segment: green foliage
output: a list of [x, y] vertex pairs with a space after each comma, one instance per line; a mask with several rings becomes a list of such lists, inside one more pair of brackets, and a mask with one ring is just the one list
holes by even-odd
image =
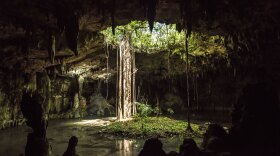
[[141, 129], [145, 129], [146, 118], [150, 115], [152, 114], [153, 110], [150, 105], [149, 105], [146, 103], [138, 103], [137, 106], [137, 114], [135, 118], [137, 120], [141, 123]]
[[173, 115], [174, 114], [174, 110], [172, 108], [168, 108], [167, 111], [170, 115]]
[[[170, 61], [172, 56], [176, 57], [176, 61], [178, 64], [173, 63], [179, 71], [175, 70], [170, 71], [166, 74], [185, 72], [185, 68], [183, 67], [178, 68], [179, 65], [186, 65], [182, 61], [186, 62], [186, 36], [185, 31], [177, 32], [175, 24], [171, 24], [167, 25], [160, 23], [155, 22], [153, 32], [150, 32], [149, 25], [147, 21], [133, 21], [126, 25], [121, 26], [117, 26], [115, 35], [113, 35], [110, 28], [105, 29], [101, 32], [104, 36], [105, 42], [114, 46], [118, 46], [126, 35], [130, 37], [131, 49], [132, 47], [135, 52], [152, 54], [153, 53], [159, 53], [161, 52], [166, 53], [166, 58], [171, 66]], [[217, 68], [227, 68], [230, 64], [229, 57], [224, 44], [224, 37], [217, 35], [213, 35], [198, 33], [193, 31], [188, 38], [188, 44], [189, 62], [190, 66], [189, 71], [193, 75], [203, 75], [206, 73], [215, 73]]]
[[157, 117], [158, 116], [162, 114], [161, 110], [159, 106], [155, 106], [157, 107], [153, 108], [153, 115], [154, 113]]
[[[124, 37], [125, 35], [129, 35], [131, 40], [130, 40], [135, 51], [138, 52], [155, 53], [163, 51], [168, 51], [172, 54], [183, 54], [185, 51], [185, 43], [186, 37], [184, 31], [178, 32], [175, 24], [171, 24], [167, 25], [160, 23], [155, 22], [153, 32], [150, 32], [148, 22], [146, 21], [133, 21], [126, 25], [121, 26], [117, 26], [115, 35], [113, 35], [110, 28], [105, 29], [101, 32], [105, 38], [105, 42], [112, 45], [118, 46]], [[190, 54], [195, 55], [205, 55], [218, 52], [222, 54], [225, 52], [224, 43], [224, 38], [220, 36], [216, 35], [209, 35], [193, 32], [188, 39], [189, 43], [188, 49]]]
[[190, 136], [201, 137], [204, 132], [205, 131], [200, 128], [200, 125], [195, 124], [191, 124], [192, 127], [194, 131], [195, 132], [189, 133], [186, 132], [187, 122], [179, 120], [172, 119], [167, 117], [147, 117], [145, 123], [145, 129], [142, 128], [142, 121], [138, 120], [132, 120], [124, 122], [116, 122], [112, 123], [109, 125], [105, 126], [101, 132], [101, 133], [114, 135], [118, 136], [135, 138], [136, 137], [142, 137], [142, 138], [159, 136], [160, 137], [184, 136]]
[[148, 22], [144, 21], [132, 21], [132, 22], [126, 25], [122, 26], [118, 26], [116, 29], [116, 33], [114, 36], [111, 32], [111, 28], [106, 29], [101, 32], [105, 37], [105, 42], [114, 45], [119, 45], [119, 44], [125, 35], [129, 34], [131, 38], [131, 42], [133, 46], [135, 51], [138, 52], [154, 53], [167, 50], [183, 51], [184, 47], [185, 37], [183, 32], [180, 33], [176, 31], [176, 26], [175, 24], [169, 25], [167, 25], [159, 23], [155, 23], [154, 27], [153, 32], [150, 32]]
[[148, 117], [148, 116], [152, 114], [153, 110], [151, 106], [146, 103], [138, 103], [137, 106], [137, 117], [142, 118]]

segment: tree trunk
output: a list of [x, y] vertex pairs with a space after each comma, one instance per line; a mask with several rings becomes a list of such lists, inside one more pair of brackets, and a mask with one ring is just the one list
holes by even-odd
[[129, 39], [128, 37], [125, 37], [123, 41], [120, 44], [119, 56], [118, 77], [118, 93], [119, 91], [118, 100], [118, 109], [117, 116], [119, 120], [122, 120], [127, 119], [132, 117], [136, 111], [136, 109], [134, 105], [135, 97], [135, 86], [134, 88], [135, 83], [135, 79], [134, 66], [135, 66], [134, 59], [134, 55], [130, 48]]
[[122, 83], [123, 85], [122, 76], [123, 75], [122, 72], [123, 74], [122, 69], [122, 46], [120, 46], [119, 49], [119, 54], [118, 59], [119, 57], [118, 67], [117, 72], [118, 70], [118, 84], [117, 82], [118, 86], [118, 103], [117, 116], [118, 120], [119, 120], [123, 119], [122, 102], [123, 104], [122, 99], [123, 95], [122, 94], [122, 86], [123, 88]]

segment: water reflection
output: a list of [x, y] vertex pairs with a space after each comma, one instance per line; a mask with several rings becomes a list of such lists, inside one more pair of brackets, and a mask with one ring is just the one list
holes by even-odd
[[116, 140], [116, 145], [118, 148], [120, 152], [120, 155], [125, 156], [132, 156], [133, 154], [133, 143], [136, 141], [130, 140], [122, 139], [124, 140]]
[[[78, 120], [63, 120], [59, 121], [50, 121], [49, 126], [47, 130], [47, 137], [52, 147], [52, 152], [54, 156], [60, 156], [64, 153], [67, 148], [69, 138], [74, 135], [78, 137], [79, 141], [76, 149], [79, 156], [89, 156], [93, 155], [98, 156], [137, 156], [144, 144], [145, 140], [141, 139], [120, 139], [107, 137], [103, 137], [96, 133], [96, 128], [92, 127], [77, 125]], [[18, 127], [6, 129], [0, 131], [0, 156], [16, 156], [22, 153], [23, 155], [27, 140], [27, 136], [31, 129], [25, 126], [21, 126], [23, 127]], [[179, 137], [173, 137], [175, 138], [161, 139], [163, 145], [163, 149], [167, 152], [174, 150], [178, 151], [178, 148], [184, 139]], [[202, 140], [196, 138], [195, 140], [199, 145]]]

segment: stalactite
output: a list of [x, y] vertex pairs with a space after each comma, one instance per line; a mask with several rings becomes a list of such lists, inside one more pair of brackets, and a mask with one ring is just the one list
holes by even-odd
[[111, 8], [111, 20], [112, 32], [114, 36], [115, 34], [115, 30], [116, 26], [115, 21], [115, 6], [116, 8], [115, 4], [116, 6], [115, 0], [113, 0]]
[[67, 74], [66, 63], [64, 58], [62, 58], [61, 67], [61, 74], [63, 75]]
[[59, 30], [60, 33], [65, 32], [65, 35], [66, 39], [69, 49], [73, 51], [75, 55], [78, 55], [77, 42], [78, 35], [79, 31], [79, 21], [78, 16], [73, 10], [69, 10], [69, 9], [59, 4], [58, 4], [56, 8], [55, 7], [56, 11], [55, 14], [57, 18], [57, 26]]
[[54, 61], [56, 50], [55, 44], [56, 40], [55, 39], [55, 35], [53, 35], [53, 34], [49, 29], [48, 31], [48, 35], [47, 33], [48, 37], [48, 44], [47, 46], [49, 58], [51, 63], [54, 63]]
[[147, 13], [147, 17], [149, 25], [149, 28], [152, 33], [152, 31], [154, 26], [154, 22], [156, 14], [156, 9], [157, 1], [159, 0], [149, 0], [148, 3]]
[[183, 26], [187, 28], [187, 36], [189, 37], [191, 35], [192, 29], [192, 2], [193, 4], [192, 0], [181, 0], [180, 3], [180, 9], [181, 17], [183, 21]]
[[55, 60], [56, 50], [56, 39], [54, 34], [52, 37], [52, 52], [51, 61], [53, 64]]
[[176, 23], [176, 29], [180, 34], [181, 32], [183, 28], [182, 29], [182, 24], [180, 23]]
[[65, 35], [67, 40], [68, 46], [74, 53], [76, 55], [78, 55], [77, 42], [78, 35], [79, 31], [79, 24], [78, 17], [73, 13], [71, 13], [71, 15], [67, 21], [65, 25]]

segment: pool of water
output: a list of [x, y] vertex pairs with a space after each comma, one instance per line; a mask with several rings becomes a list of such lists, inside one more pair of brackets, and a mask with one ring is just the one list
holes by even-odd
[[[58, 120], [49, 122], [49, 126], [47, 132], [47, 136], [50, 142], [52, 147], [52, 151], [54, 156], [61, 156], [67, 148], [69, 138], [74, 135], [78, 137], [79, 141], [76, 149], [79, 156], [93, 156], [91, 155], [100, 156], [136, 156], [142, 148], [145, 140], [141, 139], [128, 139], [112, 137], [107, 137], [101, 136], [97, 133], [99, 129], [95, 125], [96, 118], [91, 120]], [[0, 156], [17, 156], [20, 154], [24, 154], [24, 151], [27, 138], [27, 134], [31, 132], [31, 129], [25, 126], [20, 126], [22, 127], [17, 127], [5, 129], [0, 131]], [[161, 140], [163, 143], [163, 147], [166, 152], [173, 150], [178, 151], [178, 147], [182, 142], [183, 138], [177, 137], [165, 139], [163, 137]], [[194, 138], [199, 145], [203, 141], [199, 138]], [[95, 124], [87, 124], [91, 122]]]

